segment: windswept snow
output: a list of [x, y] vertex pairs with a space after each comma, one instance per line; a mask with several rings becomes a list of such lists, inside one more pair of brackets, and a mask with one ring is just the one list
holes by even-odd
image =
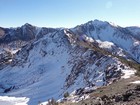
[[101, 48], [112, 49], [112, 48], [114, 45], [112, 42], [104, 41], [97, 40], [97, 41], [99, 44], [99, 45]]
[[136, 80], [138, 81], [130, 82], [133, 84], [140, 84], [140, 80]]
[[0, 96], [0, 105], [29, 105], [27, 103], [29, 100], [29, 98], [25, 97], [12, 97], [4, 96]]
[[125, 79], [132, 77], [130, 76], [133, 76], [136, 72], [136, 70], [130, 69], [125, 69], [127, 70], [123, 70], [121, 71], [125, 74], [121, 77]]

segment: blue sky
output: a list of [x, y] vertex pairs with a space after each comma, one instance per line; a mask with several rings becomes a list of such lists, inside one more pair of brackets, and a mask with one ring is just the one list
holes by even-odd
[[37, 26], [54, 27], [73, 27], [79, 24], [81, 24], [91, 20], [98, 19], [100, 20], [112, 22], [121, 26], [140, 26], [140, 0], [0, 0], [0, 26], [5, 27], [15, 27], [20, 26], [26, 23], [29, 23]]

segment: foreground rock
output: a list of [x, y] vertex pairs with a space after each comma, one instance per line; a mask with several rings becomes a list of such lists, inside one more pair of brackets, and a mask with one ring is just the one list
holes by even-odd
[[68, 102], [60, 103], [63, 105], [140, 105], [140, 84], [136, 84], [130, 83], [136, 80], [139, 80], [140, 78], [135, 76], [132, 77], [127, 79], [122, 79], [108, 86], [106, 86], [99, 88], [91, 93], [90, 94], [88, 99], [84, 100], [81, 101], [76, 103], [72, 103], [67, 101]]

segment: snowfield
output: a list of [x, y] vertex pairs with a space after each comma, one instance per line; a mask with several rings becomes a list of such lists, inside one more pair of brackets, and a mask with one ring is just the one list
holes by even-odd
[[12, 97], [4, 96], [0, 96], [0, 105], [29, 105], [27, 103], [29, 100], [29, 98], [23, 97]]
[[140, 80], [136, 80], [138, 81], [130, 82], [133, 84], [140, 84]]

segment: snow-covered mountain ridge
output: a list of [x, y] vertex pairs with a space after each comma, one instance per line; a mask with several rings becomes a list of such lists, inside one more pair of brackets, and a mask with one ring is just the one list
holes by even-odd
[[136, 33], [133, 31], [129, 30], [129, 28], [123, 28], [119, 26], [114, 26], [108, 23], [109, 22], [104, 22], [96, 20], [94, 21], [90, 21], [87, 23], [76, 27], [71, 30], [73, 30], [79, 33], [84, 35], [84, 34], [96, 40], [111, 42], [115, 45], [119, 47], [120, 48], [121, 48], [133, 57], [133, 59], [138, 60], [136, 61], [140, 62], [140, 57], [139, 59], [140, 51], [140, 45], [139, 47], [140, 42], [139, 38], [134, 37], [137, 36], [139, 37], [139, 34], [135, 35]]
[[[26, 97], [30, 99], [28, 103], [30, 105], [37, 105], [39, 101], [45, 101], [53, 97], [56, 99], [62, 98], [65, 92], [71, 92], [78, 88], [91, 87], [97, 86], [98, 87], [108, 84], [120, 78], [123, 73], [133, 69], [124, 64], [116, 57], [107, 55], [103, 52], [107, 51], [114, 55], [122, 57], [126, 59], [133, 59], [140, 63], [140, 46], [140, 40], [136, 37], [135, 33], [128, 28], [123, 28], [119, 26], [115, 26], [106, 22], [95, 20], [96, 21], [91, 21], [85, 24], [80, 25], [70, 29], [62, 29], [44, 28], [33, 26], [29, 24], [26, 24], [21, 27], [8, 29], [0, 28], [0, 63], [0, 96], [7, 96]], [[100, 48], [102, 52], [98, 51]]]

